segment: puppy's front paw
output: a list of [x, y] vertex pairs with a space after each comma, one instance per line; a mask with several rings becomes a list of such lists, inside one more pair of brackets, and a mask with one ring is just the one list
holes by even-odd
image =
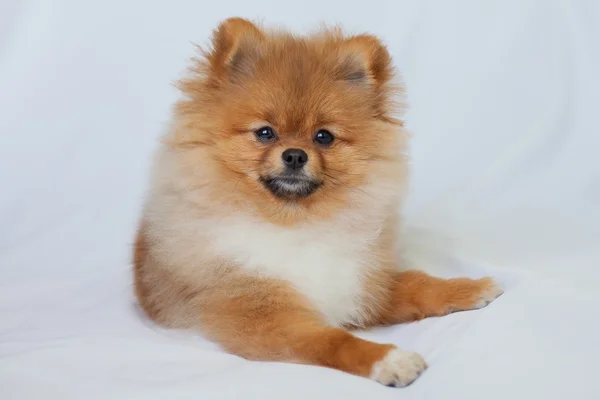
[[447, 282], [445, 298], [445, 303], [447, 308], [445, 314], [459, 311], [463, 311], [479, 309], [484, 307], [501, 295], [503, 291], [499, 284], [493, 279], [489, 277], [479, 279], [475, 280], [467, 278], [462, 278], [452, 279]]
[[373, 365], [371, 372], [370, 378], [378, 382], [387, 386], [404, 387], [412, 383], [427, 367], [427, 365], [422, 356], [417, 353], [402, 351], [396, 347], [388, 352], [384, 358]]
[[483, 308], [494, 300], [498, 297], [503, 294], [503, 290], [500, 286], [494, 279], [489, 277], [485, 277], [475, 281], [478, 285], [478, 289], [474, 295], [473, 304], [472, 308], [475, 309]]

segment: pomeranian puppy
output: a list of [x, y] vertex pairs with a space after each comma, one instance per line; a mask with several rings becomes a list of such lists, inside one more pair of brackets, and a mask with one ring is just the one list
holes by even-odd
[[403, 89], [396, 79], [389, 51], [376, 37], [365, 34], [345, 37], [339, 29], [327, 29], [305, 36], [265, 29], [241, 18], [223, 20], [213, 34], [211, 47], [194, 60], [189, 75], [178, 83], [183, 96], [174, 108], [172, 122], [156, 157], [135, 247], [134, 264], [136, 294], [142, 308], [155, 322], [172, 328], [192, 328], [230, 352], [247, 359], [292, 362], [328, 367], [371, 379], [386, 385], [402, 387], [412, 383], [428, 365], [419, 354], [403, 350], [391, 344], [379, 344], [355, 337], [349, 329], [408, 322], [484, 306], [502, 293], [492, 278], [443, 280], [418, 271], [402, 271], [395, 255], [399, 223], [398, 212], [407, 179], [406, 132], [397, 116]]

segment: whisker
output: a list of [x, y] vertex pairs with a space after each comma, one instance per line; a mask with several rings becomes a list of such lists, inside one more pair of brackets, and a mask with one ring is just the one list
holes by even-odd
[[323, 172], [323, 174], [333, 180], [335, 184], [337, 184], [341, 186], [345, 186], [352, 190], [361, 192], [362, 193], [374, 199], [375, 200], [379, 200], [374, 196], [360, 188], [354, 185], [348, 184], [346, 184], [342, 182], [338, 179], [330, 174]]
[[239, 178], [237, 179], [232, 192], [232, 195], [235, 195], [237, 188], [238, 185], [241, 180], [241, 178]]
[[362, 174], [355, 174], [339, 170], [329, 167], [327, 167], [328, 170], [336, 172], [341, 174], [353, 176], [358, 176]]

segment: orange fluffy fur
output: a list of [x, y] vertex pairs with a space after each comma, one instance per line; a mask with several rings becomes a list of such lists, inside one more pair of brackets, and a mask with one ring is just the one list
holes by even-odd
[[[406, 182], [405, 133], [402, 122], [394, 118], [402, 88], [395, 80], [391, 57], [383, 44], [372, 35], [345, 36], [335, 28], [300, 37], [279, 31], [268, 31], [240, 18], [224, 20], [214, 33], [211, 50], [203, 51], [187, 78], [178, 84], [183, 96], [174, 109], [174, 118], [156, 158], [146, 205], [136, 241], [134, 263], [136, 296], [146, 313], [158, 323], [174, 328], [193, 328], [231, 352], [251, 360], [277, 360], [330, 367], [390, 385], [408, 386], [427, 366], [422, 357], [389, 344], [378, 344], [355, 337], [347, 329], [406, 322], [482, 307], [502, 293], [492, 279], [440, 279], [415, 271], [401, 272], [395, 257], [399, 207]], [[293, 186], [282, 196], [265, 186], [265, 177], [278, 177], [286, 173], [282, 153], [288, 148], [302, 149], [306, 157], [301, 179], [311, 179], [317, 189], [300, 195]], [[315, 133], [324, 129], [334, 134], [334, 141], [326, 145], [315, 142]], [[254, 132], [268, 126], [276, 137], [261, 142]]]

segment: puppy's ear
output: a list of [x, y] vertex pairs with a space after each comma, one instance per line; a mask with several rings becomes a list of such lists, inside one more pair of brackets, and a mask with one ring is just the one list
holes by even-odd
[[212, 50], [207, 56], [213, 76], [220, 78], [228, 75], [233, 77], [237, 74], [248, 74], [253, 71], [253, 67], [259, 58], [261, 45], [264, 39], [264, 35], [262, 31], [250, 21], [240, 18], [229, 18], [221, 23], [213, 33], [212, 44]]
[[357, 85], [365, 85], [379, 87], [390, 81], [393, 75], [392, 59], [387, 49], [379, 39], [371, 35], [364, 34], [351, 37], [343, 41], [339, 50], [338, 78]]

